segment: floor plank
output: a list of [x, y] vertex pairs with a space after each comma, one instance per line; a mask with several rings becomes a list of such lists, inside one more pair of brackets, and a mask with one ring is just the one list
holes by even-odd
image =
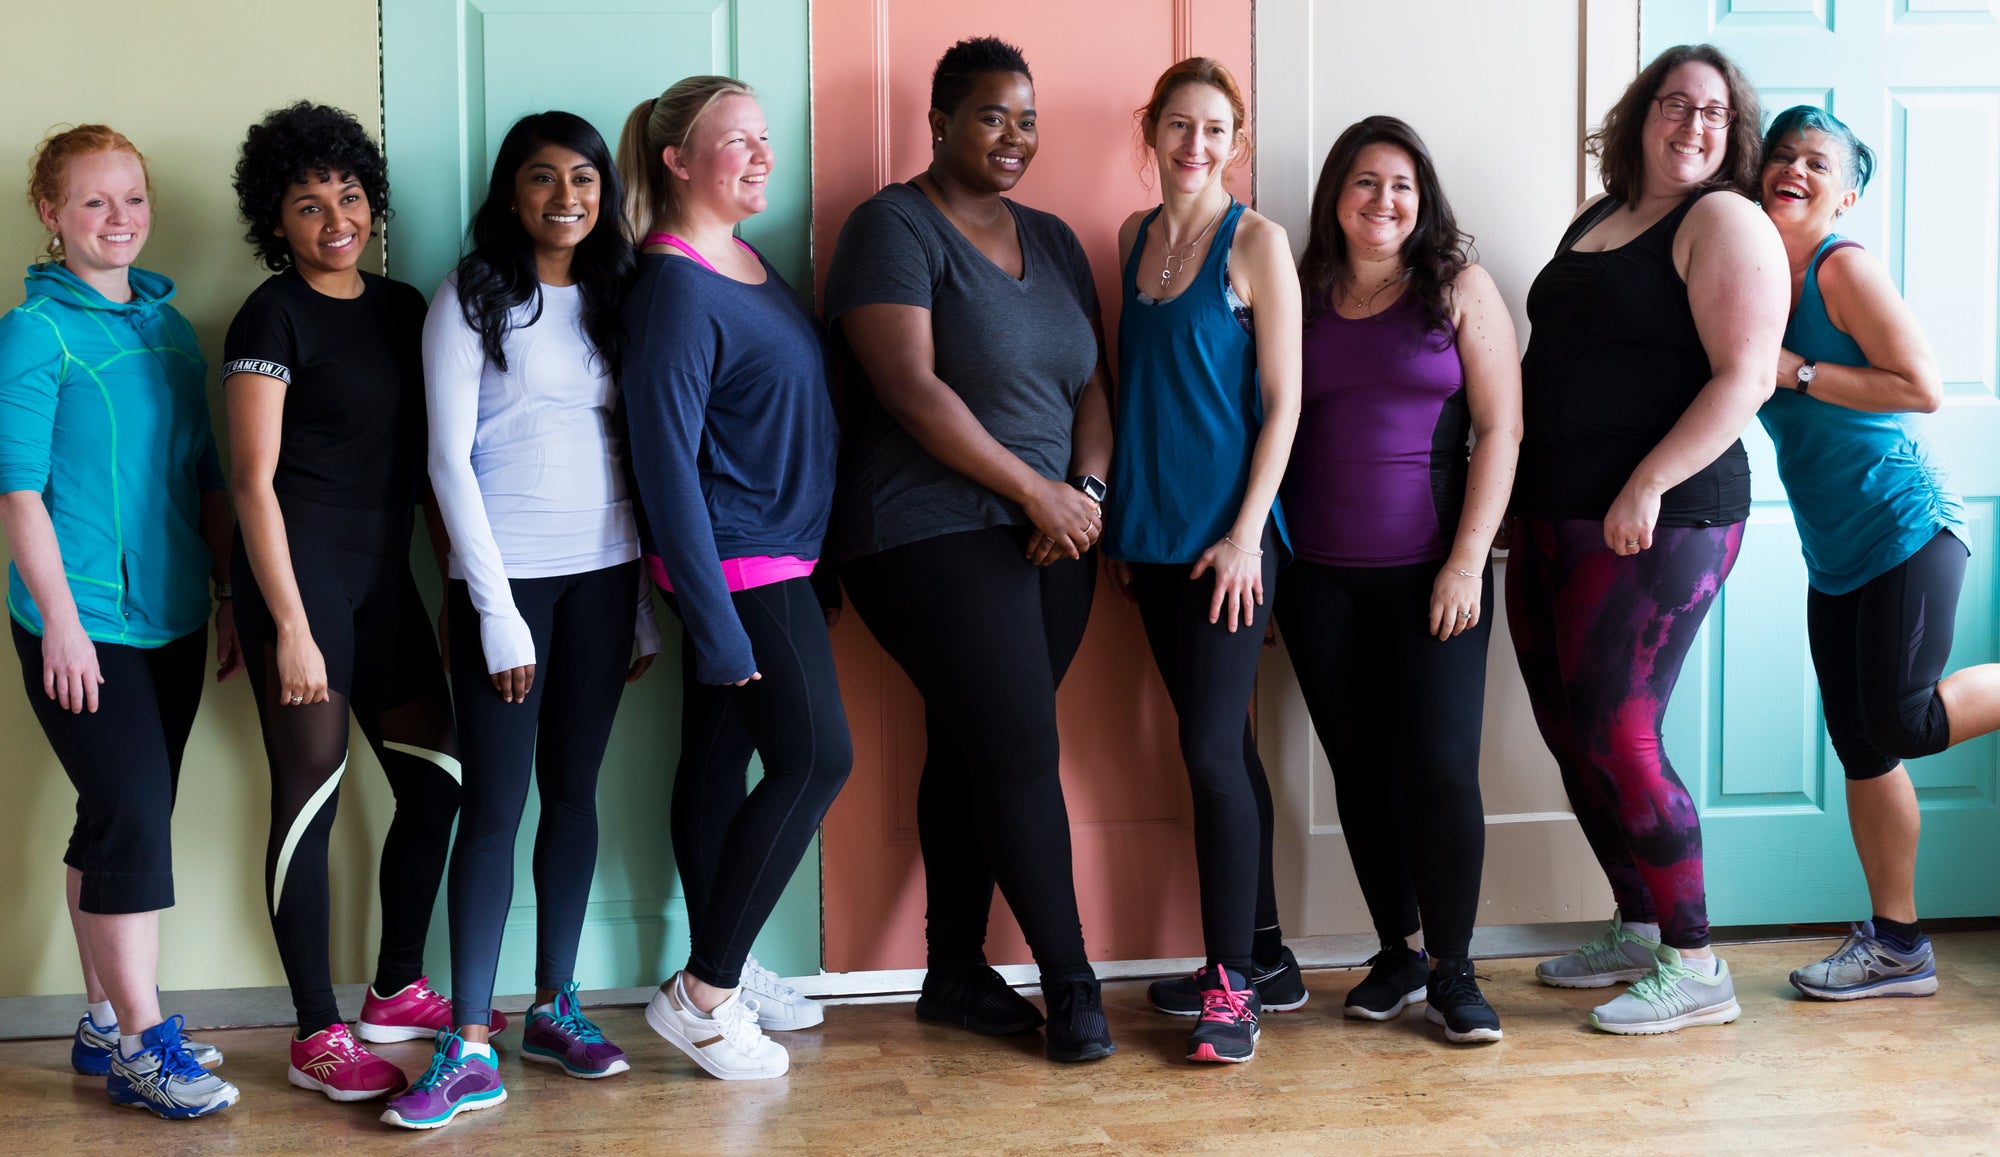
[[[1617, 1038], [1584, 1028], [1582, 1015], [1607, 994], [1546, 989], [1533, 983], [1531, 959], [1481, 962], [1486, 991], [1503, 1018], [1507, 1039], [1488, 1046], [1451, 1046], [1415, 1012], [1387, 1025], [1341, 1019], [1340, 997], [1360, 973], [1334, 970], [1308, 973], [1313, 999], [1301, 1012], [1268, 1016], [1256, 1061], [1244, 1066], [1191, 1066], [1179, 1059], [1190, 1022], [1149, 1012], [1139, 982], [1106, 986], [1119, 1055], [1098, 1065], [1059, 1068], [1041, 1060], [1038, 1037], [987, 1039], [916, 1023], [906, 1003], [834, 1007], [822, 1029], [785, 1035], [793, 1070], [780, 1081], [727, 1083], [708, 1078], [647, 1029], [637, 1009], [603, 1010], [598, 1021], [632, 1055], [632, 1074], [590, 1083], [518, 1061], [501, 1037], [510, 1101], [432, 1134], [414, 1136], [378, 1124], [379, 1106], [340, 1106], [285, 1084], [285, 1034], [271, 1029], [206, 1034], [229, 1054], [223, 1071], [244, 1090], [244, 1101], [214, 1119], [174, 1124], [107, 1107], [101, 1083], [70, 1074], [63, 1041], [0, 1043], [0, 1132], [10, 1153], [115, 1152], [163, 1154], [392, 1153], [419, 1144], [426, 1153], [1155, 1153], [1227, 1150], [1407, 1154], [1472, 1152], [1811, 1153], [1911, 1152], [2000, 1155], [2000, 931], [1939, 936], [1941, 994], [1931, 999], [1824, 1004], [1795, 998], [1785, 973], [1826, 951], [1831, 942], [1742, 945], [1727, 950], [1745, 1015], [1734, 1025], [1653, 1038]], [[379, 1050], [413, 1074], [427, 1061], [428, 1045], [413, 1042]]]

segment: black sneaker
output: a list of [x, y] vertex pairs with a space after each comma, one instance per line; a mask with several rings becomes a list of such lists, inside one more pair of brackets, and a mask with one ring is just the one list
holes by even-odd
[[1001, 1036], [1030, 1032], [1043, 1025], [1043, 1016], [1034, 1004], [1010, 987], [996, 971], [982, 962], [969, 962], [956, 966], [928, 970], [914, 1011], [920, 1020], [959, 1027], [984, 1035]]
[[1046, 1031], [1045, 1054], [1050, 1061], [1070, 1063], [1100, 1060], [1113, 1054], [1117, 1048], [1110, 1038], [1098, 981], [1092, 976], [1044, 983], [1044, 994], [1048, 1012]]
[[1503, 1036], [1498, 1017], [1479, 989], [1470, 960], [1448, 960], [1439, 958], [1428, 984], [1426, 1019], [1430, 1022], [1444, 1027], [1447, 1039], [1455, 1044], [1497, 1041]]
[[1425, 1001], [1429, 976], [1429, 961], [1424, 953], [1401, 944], [1384, 948], [1369, 960], [1370, 971], [1365, 979], [1348, 992], [1345, 999], [1345, 1016], [1381, 1021], [1393, 1019], [1407, 1007]]
[[[1265, 1012], [1293, 1011], [1303, 1006], [1309, 997], [1300, 968], [1291, 949], [1284, 947], [1275, 963], [1254, 962], [1250, 979]], [[1195, 1016], [1202, 1012], [1202, 1002], [1198, 974], [1155, 981], [1148, 988], [1148, 1000], [1156, 1010], [1170, 1015]]]
[[1244, 982], [1243, 977], [1218, 964], [1196, 973], [1203, 1000], [1203, 1012], [1188, 1040], [1189, 1061], [1220, 1063], [1242, 1063], [1252, 1059], [1259, 1034], [1261, 1001], [1254, 987]]

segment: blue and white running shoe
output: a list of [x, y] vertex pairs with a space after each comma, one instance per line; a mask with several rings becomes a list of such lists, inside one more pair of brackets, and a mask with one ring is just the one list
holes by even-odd
[[1875, 997], [1898, 996], [1918, 997], [1934, 995], [1938, 987], [1931, 940], [1921, 935], [1914, 949], [1904, 953], [1878, 937], [1871, 920], [1852, 926], [1849, 935], [1835, 952], [1822, 960], [1790, 973], [1790, 983], [1805, 995], [1818, 999], [1840, 1001]]
[[177, 1015], [141, 1034], [141, 1052], [129, 1059], [113, 1051], [106, 1089], [113, 1104], [149, 1110], [166, 1119], [185, 1119], [211, 1114], [234, 1104], [241, 1094], [234, 1085], [205, 1071], [188, 1051], [181, 1036], [183, 1019]]
[[[111, 1057], [120, 1044], [117, 1025], [99, 1026], [87, 1012], [80, 1020], [72, 1041], [71, 1060], [73, 1069], [81, 1075], [103, 1077], [109, 1073]], [[221, 1050], [210, 1044], [184, 1039], [181, 1044], [203, 1068], [215, 1068], [224, 1060]]]

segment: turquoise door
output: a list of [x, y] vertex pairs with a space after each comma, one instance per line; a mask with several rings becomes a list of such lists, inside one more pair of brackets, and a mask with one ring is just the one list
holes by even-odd
[[[484, 196], [493, 153], [508, 127], [522, 114], [560, 107], [588, 118], [614, 148], [628, 110], [683, 76], [707, 72], [737, 76], [758, 89], [777, 155], [769, 190], [770, 207], [742, 230], [794, 286], [810, 286], [808, 6], [805, 0], [388, 0], [382, 4], [385, 132], [396, 214], [385, 240], [390, 274], [430, 293], [455, 264], [472, 210]], [[626, 691], [601, 778], [599, 859], [578, 962], [578, 981], [587, 989], [652, 985], [686, 961], [688, 932], [668, 831], [668, 799], [679, 748], [680, 680], [678, 624], [661, 608], [666, 650], [652, 672]], [[814, 847], [756, 946], [759, 961], [785, 975], [812, 973], [819, 965], [819, 872]], [[532, 795], [518, 841], [514, 894], [496, 992], [521, 993], [532, 990], [536, 904], [529, 862], [538, 809]], [[428, 954], [434, 977], [448, 976], [444, 920], [438, 919]]]
[[[1880, 157], [1876, 177], [1842, 229], [1884, 260], [1937, 350], [1949, 397], [1939, 413], [1922, 419], [1954, 489], [1964, 495], [1972, 555], [1957, 619], [1952, 668], [1997, 659], [1995, 500], [2000, 492], [2000, 407], [1995, 406], [2000, 355], [2000, 24], [1990, 4], [1934, 0], [1649, 0], [1643, 6], [1643, 58], [1678, 43], [1708, 41], [1727, 52], [1759, 86], [1768, 115], [1798, 102], [1824, 106], [1848, 123]], [[1825, 734], [1804, 631], [1805, 570], [1770, 442], [1755, 424], [1744, 436], [1752, 459], [1755, 502], [1739, 563], [1683, 678], [1668, 720], [1668, 745], [1704, 814], [1711, 918], [1721, 924], [1855, 919], [1868, 914], [1865, 884], [1848, 835], [1842, 772]], [[1996, 788], [2000, 746], [1987, 737], [1909, 765], [1924, 812], [1917, 895], [1922, 914], [1935, 917], [2000, 914], [2000, 878], [1992, 852], [2000, 843]]]

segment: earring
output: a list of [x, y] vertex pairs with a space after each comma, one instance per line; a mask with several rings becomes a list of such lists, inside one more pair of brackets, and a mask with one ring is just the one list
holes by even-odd
[[60, 234], [52, 234], [49, 244], [52, 251], [62, 250], [63, 246], [63, 242]]

